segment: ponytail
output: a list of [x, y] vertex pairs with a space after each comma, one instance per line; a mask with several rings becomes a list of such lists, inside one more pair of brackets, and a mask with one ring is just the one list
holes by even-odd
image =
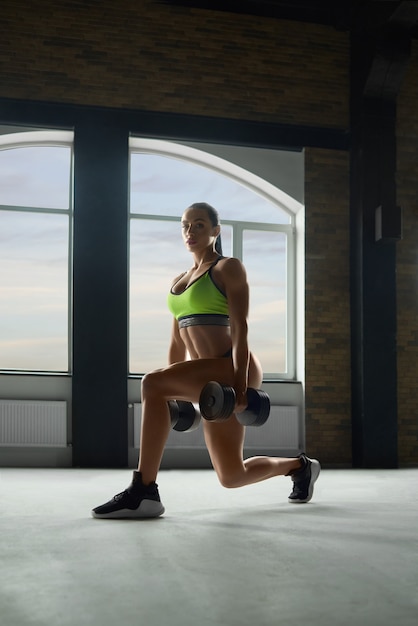
[[219, 234], [216, 239], [215, 244], [215, 251], [221, 256], [223, 256], [222, 247], [221, 234]]

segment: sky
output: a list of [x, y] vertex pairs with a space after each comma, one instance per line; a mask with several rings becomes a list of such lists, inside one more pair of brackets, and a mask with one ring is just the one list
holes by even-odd
[[[42, 207], [54, 212], [40, 213], [0, 210], [0, 369], [66, 371], [68, 366], [68, 248], [71, 151], [69, 147], [26, 147], [0, 151], [0, 206]], [[184, 208], [197, 201], [207, 201], [218, 209], [221, 220], [289, 223], [289, 215], [261, 195], [230, 178], [208, 168], [176, 158], [152, 154], [132, 154], [130, 175], [131, 185], [130, 209], [134, 216], [130, 228], [130, 368], [132, 373], [141, 373], [165, 365], [172, 320], [166, 306], [166, 295], [174, 276], [190, 267], [192, 260], [181, 241], [180, 218]], [[286, 237], [280, 232], [245, 231], [243, 253], [250, 286], [250, 343], [267, 372], [281, 372], [285, 366], [286, 290]], [[224, 254], [231, 254], [231, 227], [227, 223], [223, 227]], [[141, 214], [172, 216], [173, 221], [151, 221], [136, 218]]]
[[63, 212], [69, 209], [69, 193], [71, 150], [67, 147], [28, 147], [0, 151], [0, 205], [29, 206], [60, 209], [60, 213], [37, 213], [0, 210], [0, 369], [51, 370], [66, 371], [68, 367], [68, 247], [69, 216]]

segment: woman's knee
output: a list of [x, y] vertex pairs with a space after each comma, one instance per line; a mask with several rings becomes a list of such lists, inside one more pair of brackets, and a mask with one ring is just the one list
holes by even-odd
[[141, 382], [141, 387], [142, 397], [155, 393], [159, 392], [161, 385], [161, 378], [162, 378], [161, 374], [163, 370], [159, 369], [160, 370], [155, 370], [144, 375]]
[[243, 467], [242, 469], [233, 471], [229, 470], [225, 471], [219, 469], [215, 469], [218, 479], [220, 483], [224, 488], [229, 489], [239, 488], [245, 484], [244, 476], [245, 468]]

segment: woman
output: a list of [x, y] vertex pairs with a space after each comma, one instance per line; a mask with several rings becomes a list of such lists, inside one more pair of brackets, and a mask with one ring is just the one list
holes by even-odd
[[[158, 517], [164, 513], [156, 481], [165, 445], [171, 428], [168, 401], [173, 399], [198, 402], [201, 390], [209, 380], [216, 380], [235, 389], [236, 397], [235, 414], [246, 409], [246, 387], [260, 388], [262, 381], [262, 371], [259, 361], [249, 350], [247, 340], [247, 320], [249, 304], [249, 290], [244, 267], [238, 259], [223, 257], [219, 245], [220, 226], [217, 211], [207, 203], [194, 203], [184, 213], [182, 219], [182, 234], [185, 246], [193, 254], [194, 266], [174, 280], [168, 298], [168, 305], [174, 316], [169, 354], [169, 366], [149, 373], [142, 379], [142, 419], [139, 464], [130, 486], [107, 503], [93, 509], [92, 513], [95, 518], [125, 518]], [[296, 458], [254, 457], [243, 461], [245, 427], [239, 423], [233, 413], [229, 419], [221, 423], [202, 420], [205, 440], [213, 466], [220, 482], [224, 487], [235, 488], [281, 475], [291, 475], [294, 485], [288, 501], [297, 503], [308, 502], [312, 496], [314, 484], [320, 472], [319, 462], [303, 454]]]

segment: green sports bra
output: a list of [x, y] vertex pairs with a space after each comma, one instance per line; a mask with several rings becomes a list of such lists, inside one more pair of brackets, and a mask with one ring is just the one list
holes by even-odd
[[[227, 299], [225, 295], [214, 283], [211, 274], [212, 268], [221, 259], [217, 259], [213, 265], [201, 276], [191, 283], [188, 287], [178, 294], [173, 293], [172, 288], [169, 293], [167, 299], [168, 308], [174, 316], [179, 322], [188, 318], [194, 318], [197, 316], [220, 316], [219, 321], [211, 322], [224, 324], [221, 319], [227, 320], [229, 315]], [[206, 322], [202, 319], [202, 323]]]

